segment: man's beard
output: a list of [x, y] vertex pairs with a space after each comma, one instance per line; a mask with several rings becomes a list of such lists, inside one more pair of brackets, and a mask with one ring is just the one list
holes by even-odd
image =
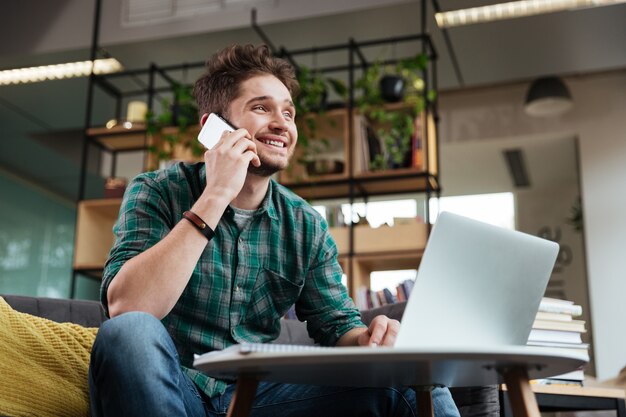
[[[266, 160], [265, 158], [260, 158], [261, 166], [257, 167], [252, 164], [249, 165], [248, 169], [248, 173], [259, 176], [265, 177], [269, 177], [277, 172], [282, 170], [287, 167], [279, 166]], [[291, 159], [289, 157], [289, 162]]]

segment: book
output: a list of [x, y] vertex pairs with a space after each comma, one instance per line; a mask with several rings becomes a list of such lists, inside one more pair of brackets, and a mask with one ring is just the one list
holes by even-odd
[[540, 341], [536, 341], [528, 340], [527, 345], [533, 346], [554, 347], [558, 347], [566, 349], [577, 349], [581, 350], [588, 351], [590, 345], [587, 343], [572, 343], [560, 342]]
[[530, 341], [526, 344], [529, 346], [546, 347], [562, 349], [565, 352], [573, 352], [581, 354], [589, 354], [589, 344], [585, 343], [573, 343], [575, 344], [567, 343], [556, 342], [534, 341]]
[[367, 171], [374, 161], [380, 156], [378, 155], [385, 156], [385, 149], [384, 145], [370, 124], [367, 125], [366, 134], [367, 142], [369, 157], [369, 162], [367, 166]]
[[567, 300], [558, 298], [548, 297], [542, 297], [542, 301], [549, 302], [547, 303], [552, 303], [561, 304], [570, 305], [574, 304], [574, 302], [570, 300]]
[[583, 333], [586, 332], [585, 326], [585, 322], [581, 320], [561, 321], [556, 321], [544, 320], [536, 319], [533, 324], [532, 328], [536, 329], [557, 330], [574, 331]]
[[371, 308], [376, 308], [381, 306], [381, 303], [379, 298], [377, 292], [368, 289], [368, 300], [369, 300], [371, 304]]
[[357, 290], [357, 292], [355, 300], [355, 304], [359, 310], [365, 310], [369, 308], [368, 297], [368, 288], [365, 286], [359, 286]]
[[559, 321], [572, 321], [573, 319], [571, 315], [570, 314], [562, 313], [552, 313], [539, 311], [536, 316], [536, 319], [540, 320]]
[[408, 297], [409, 298], [415, 284], [415, 281], [413, 280], [406, 280], [402, 282], [402, 287], [403, 285], [405, 295], [408, 301]]
[[396, 290], [396, 295], [398, 302], [401, 302], [409, 300], [408, 299], [406, 295], [405, 290], [402, 284], [403, 283], [401, 283], [397, 285]]
[[541, 302], [538, 311], [542, 312], [557, 313], [568, 314], [574, 317], [582, 315], [582, 308], [580, 305], [576, 305], [570, 301], [547, 298], [544, 297]]
[[354, 115], [354, 132], [355, 138], [354, 145], [354, 162], [355, 160], [354, 173], [360, 173], [365, 172], [369, 170], [370, 158], [368, 131], [369, 123], [366, 117], [362, 115]]
[[428, 171], [431, 173], [436, 175], [438, 172], [438, 161], [437, 138], [437, 126], [434, 118], [432, 113], [428, 112], [426, 123], [427, 135], [427, 153]]
[[388, 304], [392, 304], [397, 302], [397, 298], [393, 296], [392, 292], [387, 288], [384, 288], [383, 291], [384, 297], [387, 305]]
[[528, 340], [528, 341], [539, 342], [539, 341], [546, 342], [557, 342], [574, 344], [578, 344], [582, 343], [581, 333], [573, 331], [554, 330], [542, 329], [538, 329], [532, 328]]
[[424, 160], [423, 156], [424, 146], [423, 142], [424, 138], [425, 112], [421, 112], [414, 120], [414, 133], [412, 139], [412, 160], [411, 166], [418, 169], [424, 169]]

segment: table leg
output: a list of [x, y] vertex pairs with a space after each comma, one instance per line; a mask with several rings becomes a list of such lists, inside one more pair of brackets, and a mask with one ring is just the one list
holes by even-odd
[[508, 390], [513, 417], [541, 417], [538, 404], [530, 386], [526, 369], [520, 368], [513, 368], [502, 373]]
[[241, 376], [237, 381], [235, 393], [233, 395], [228, 411], [227, 417], [248, 417], [256, 392], [259, 381], [253, 377]]
[[428, 387], [415, 387], [414, 390], [416, 394], [417, 408], [417, 417], [434, 417], [434, 409], [432, 399], [432, 390]]

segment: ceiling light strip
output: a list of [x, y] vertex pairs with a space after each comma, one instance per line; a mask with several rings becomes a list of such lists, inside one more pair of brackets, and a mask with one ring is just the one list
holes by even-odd
[[435, 18], [439, 27], [444, 28], [515, 18], [555, 12], [625, 3], [626, 0], [522, 0], [465, 9], [436, 13]]
[[94, 74], [107, 74], [122, 71], [123, 68], [120, 62], [113, 58], [99, 59], [93, 61], [84, 61], [60, 64], [5, 70], [0, 71], [0, 85], [5, 85], [36, 82], [86, 76], [90, 75], [93, 67]]

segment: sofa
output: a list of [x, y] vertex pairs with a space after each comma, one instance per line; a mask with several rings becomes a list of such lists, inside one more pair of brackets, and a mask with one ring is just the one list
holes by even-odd
[[[61, 323], [73, 323], [87, 327], [98, 327], [103, 321], [107, 319], [100, 304], [94, 301], [57, 299], [11, 295], [3, 295], [4, 300], [15, 310]], [[462, 417], [496, 417], [500, 415], [500, 410], [497, 386], [451, 388], [452, 394]], [[301, 344], [313, 344], [307, 333], [305, 325], [297, 320], [282, 320], [282, 329], [279, 337], [274, 343]], [[368, 323], [377, 315], [382, 314], [400, 320], [404, 310], [405, 303], [398, 303], [360, 312], [364, 322]]]

